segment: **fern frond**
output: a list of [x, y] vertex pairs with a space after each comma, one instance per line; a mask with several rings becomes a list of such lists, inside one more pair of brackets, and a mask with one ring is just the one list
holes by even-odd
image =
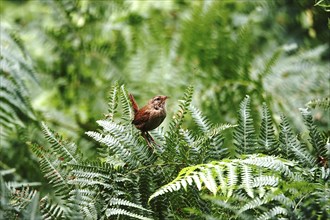
[[124, 215], [125, 216], [138, 219], [145, 220], [152, 220], [151, 218], [145, 217], [141, 215], [136, 214], [123, 209], [117, 208], [110, 208], [106, 210], [106, 215], [108, 218], [112, 216]]
[[[12, 33], [2, 26], [0, 28], [1, 33], [0, 46], [1, 50], [0, 71], [0, 95], [1, 101], [0, 110], [4, 112], [1, 113], [0, 128], [1, 132], [0, 133], [1, 137], [5, 137], [8, 132], [15, 129], [15, 126], [22, 126], [27, 119], [31, 120], [35, 120], [35, 115], [31, 106], [29, 96], [29, 92], [25, 84], [27, 80], [31, 80], [35, 83], [37, 82], [34, 69], [21, 41], [18, 36]], [[12, 111], [8, 111], [8, 109], [12, 109]]]
[[115, 169], [111, 168], [105, 164], [95, 163], [97, 164], [70, 164], [66, 165], [68, 166], [72, 169], [71, 170], [68, 176], [69, 180], [68, 179], [68, 184], [78, 185], [82, 187], [87, 186], [102, 186], [105, 188], [112, 189], [113, 187], [109, 181], [113, 179], [113, 176], [110, 174], [115, 171], [113, 170]]
[[[253, 180], [252, 182], [253, 177], [252, 174], [252, 168], [245, 164], [242, 164], [242, 168], [241, 166], [242, 172], [242, 185], [247, 194], [252, 198], [254, 198], [254, 194], [252, 188], [253, 185], [252, 184]], [[255, 181], [257, 181], [256, 179]]]
[[33, 198], [37, 193], [37, 191], [35, 190], [30, 190], [30, 188], [28, 187], [24, 188], [21, 188], [23, 189], [13, 191], [12, 197], [11, 200], [11, 205], [19, 209], [19, 210], [23, 209], [31, 202]]
[[77, 163], [77, 161], [75, 157], [74, 156], [76, 149], [76, 147], [74, 143], [67, 143], [61, 139], [63, 138], [56, 134], [50, 129], [47, 126], [43, 121], [41, 124], [43, 132], [46, 138], [51, 145], [51, 151], [57, 154], [60, 159], [60, 160], [71, 163]]
[[186, 90], [184, 94], [183, 100], [181, 100], [179, 105], [179, 109], [175, 115], [174, 115], [172, 120], [169, 126], [169, 131], [165, 133], [166, 146], [167, 147], [161, 150], [163, 150], [162, 157], [164, 158], [173, 159], [173, 155], [175, 155], [181, 149], [182, 151], [184, 147], [178, 148], [180, 147], [178, 147], [180, 143], [179, 139], [181, 139], [180, 132], [181, 126], [183, 122], [184, 117], [187, 113], [191, 102], [192, 100], [193, 91], [193, 87], [189, 86]]
[[60, 219], [64, 217], [64, 209], [60, 206], [57, 204], [52, 204], [51, 202], [47, 201], [48, 199], [48, 197], [46, 196], [42, 198], [40, 202], [40, 209], [43, 219], [48, 220], [56, 219]]
[[[73, 207], [74, 212], [75, 211], [79, 211], [83, 213], [84, 213], [84, 218], [88, 219], [97, 220], [98, 218], [98, 212], [97, 208], [98, 202], [98, 198], [100, 193], [94, 190], [86, 189], [75, 189], [71, 191], [69, 195], [70, 195], [69, 201], [71, 202], [70, 206]], [[70, 215], [71, 209], [68, 215]], [[78, 209], [79, 210], [74, 210], [74, 209]]]
[[275, 138], [275, 133], [272, 120], [271, 117], [271, 115], [267, 105], [264, 103], [263, 102], [262, 113], [262, 120], [260, 129], [260, 133], [258, 141], [260, 148], [260, 150], [264, 153], [268, 153], [272, 152], [273, 149], [276, 148], [277, 144], [277, 140]]
[[111, 88], [109, 96], [108, 108], [108, 112], [106, 116], [110, 121], [112, 121], [114, 120], [114, 116], [117, 111], [118, 101], [119, 86], [117, 82], [111, 87]]
[[60, 168], [59, 170], [59, 160], [55, 159], [55, 161], [42, 147], [31, 144], [30, 147], [32, 151], [36, 154], [39, 159], [40, 167], [44, 175], [52, 185], [52, 186], [55, 190], [56, 193], [60, 196], [66, 197], [68, 194], [70, 190], [70, 188], [67, 184], [66, 180], [66, 176]]
[[121, 206], [125, 206], [139, 209], [144, 211], [153, 212], [150, 210], [146, 209], [140, 205], [134, 204], [136, 203], [129, 202], [129, 201], [118, 198], [111, 198], [110, 202], [109, 203], [110, 206], [114, 206], [118, 205]]
[[310, 101], [305, 105], [308, 107], [314, 109], [317, 107], [321, 107], [326, 110], [326, 109], [330, 109], [330, 97], [325, 97], [327, 98], [314, 99]]
[[97, 132], [96, 132], [88, 131], [90, 132], [86, 132], [86, 134], [94, 139], [99, 142], [106, 145], [111, 151], [119, 155], [121, 160], [133, 167], [136, 167], [140, 165], [140, 163], [132, 154], [128, 149], [126, 149], [124, 145], [123, 145], [116, 139], [113, 136], [109, 135], [104, 135]]
[[282, 120], [280, 124], [280, 133], [279, 135], [280, 147], [284, 156], [289, 159], [293, 159], [297, 158], [299, 160], [304, 164], [310, 167], [312, 167], [316, 164], [316, 160], [307, 150], [302, 147], [300, 143], [295, 136], [294, 136], [288, 121], [286, 117], [284, 115], [280, 115]]
[[128, 96], [128, 93], [124, 85], [121, 85], [120, 89], [121, 91], [120, 99], [123, 113], [122, 115], [122, 119], [125, 121], [130, 122], [133, 120], [133, 115], [134, 115], [131, 107], [131, 103]]
[[293, 167], [295, 163], [288, 160], [287, 160], [271, 156], [264, 156], [254, 155], [250, 155], [248, 158], [244, 159], [244, 163], [251, 165], [253, 165], [271, 170], [274, 170], [281, 173], [290, 178], [294, 178], [294, 176], [293, 172], [290, 171], [289, 167]]
[[313, 150], [316, 154], [317, 157], [326, 157], [326, 152], [327, 152], [325, 140], [323, 140], [321, 135], [316, 126], [313, 120], [313, 118], [311, 112], [308, 108], [305, 109], [301, 108], [300, 111], [303, 117], [305, 125], [307, 126], [309, 133], [309, 141], [312, 145], [313, 146]]
[[86, 134], [103, 143], [107, 145], [111, 149], [116, 152], [120, 154], [122, 159], [127, 163], [131, 163], [131, 165], [136, 166], [139, 164], [148, 164], [152, 163], [155, 159], [155, 155], [152, 154], [147, 146], [143, 145], [138, 142], [137, 138], [127, 131], [127, 127], [113, 122], [102, 120], [96, 122], [101, 126], [102, 126], [105, 132], [109, 133], [109, 135], [102, 136], [96, 132], [87, 132]]
[[282, 216], [286, 216], [288, 214], [288, 210], [280, 206], [276, 206], [274, 207], [268, 211], [264, 213], [257, 218], [257, 220], [261, 220], [274, 219], [278, 217], [278, 215]]
[[282, 52], [281, 48], [280, 50], [279, 48], [278, 50], [273, 53], [273, 54], [267, 62], [266, 61], [263, 69], [258, 75], [259, 78], [263, 78], [269, 74], [271, 73], [272, 68], [276, 62], [279, 58]]
[[234, 135], [235, 144], [238, 153], [243, 154], [255, 153], [256, 145], [256, 138], [255, 134], [256, 134], [253, 124], [253, 120], [251, 114], [250, 101], [250, 97], [246, 96], [242, 102], [241, 102], [239, 111], [238, 120], [238, 125], [235, 130]]
[[193, 87], [191, 86], [189, 86], [186, 90], [184, 94], [183, 100], [180, 100], [179, 108], [178, 112], [174, 115], [173, 120], [170, 124], [170, 130], [173, 132], [177, 131], [182, 124], [183, 122], [184, 117], [188, 110], [191, 102], [192, 100], [193, 91]]
[[289, 178], [293, 178], [294, 176], [288, 167], [293, 166], [291, 162], [271, 156], [251, 155], [244, 159], [225, 159], [221, 161], [213, 161], [212, 163], [204, 164], [200, 164], [195, 166], [187, 167], [181, 170], [177, 177], [171, 182], [165, 185], [159, 189], [150, 196], [149, 201], [157, 197], [166, 193], [180, 190], [182, 188], [187, 189], [188, 185], [195, 184], [198, 190], [202, 190], [204, 187], [210, 191], [215, 195], [219, 191], [229, 199], [235, 192], [240, 189], [244, 189], [246, 193], [249, 197], [254, 197], [253, 189], [258, 188], [256, 187], [276, 186], [278, 182], [278, 178], [276, 181], [270, 177], [265, 176], [261, 177], [255, 174], [260, 172], [262, 170], [267, 173], [271, 173], [273, 175], [283, 175]]
[[198, 126], [198, 129], [205, 133], [209, 132], [211, 129], [211, 124], [209, 120], [204, 116], [202, 115], [201, 111], [191, 104], [190, 104], [188, 109], [191, 114], [194, 121]]

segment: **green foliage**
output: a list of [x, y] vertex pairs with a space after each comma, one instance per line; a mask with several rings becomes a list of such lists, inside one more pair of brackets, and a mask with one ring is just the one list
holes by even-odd
[[[272, 120], [267, 106], [263, 105], [262, 117], [259, 136], [255, 132], [253, 119], [251, 115], [250, 98], [246, 96], [239, 107], [239, 118], [233, 141], [238, 149], [247, 149], [247, 145], [253, 147], [255, 154], [245, 154], [240, 150], [235, 154], [236, 158], [227, 158], [228, 150], [223, 146], [224, 140], [223, 131], [234, 126], [229, 124], [214, 125], [192, 104], [193, 88], [188, 87], [170, 124], [170, 129], [165, 131], [158, 129], [158, 145], [151, 149], [130, 122], [132, 115], [127, 92], [123, 86], [115, 82], [109, 97], [109, 112], [104, 119], [96, 121], [101, 128], [98, 132], [88, 130], [87, 135], [100, 143], [99, 154], [94, 160], [84, 160], [74, 144], [64, 140], [42, 122], [42, 130], [50, 146], [45, 148], [31, 143], [31, 149], [39, 159], [41, 170], [54, 191], [54, 195], [49, 194], [39, 199], [35, 191], [22, 191], [23, 194], [13, 195], [19, 211], [24, 214], [27, 207], [33, 211], [34, 215], [50, 219], [62, 218], [99, 219], [111, 218], [160, 219], [171, 216], [178, 219], [199, 217], [208, 218], [230, 218], [267, 219], [284, 217], [291, 218], [304, 218], [308, 216], [308, 205], [314, 207], [314, 216], [328, 216], [329, 201], [324, 195], [330, 191], [327, 182], [330, 176], [330, 170], [326, 163], [317, 162], [321, 157], [328, 161], [327, 143], [319, 132], [308, 109], [301, 110], [309, 132], [309, 144], [313, 146], [312, 150], [294, 135], [287, 119], [283, 115], [278, 138], [275, 133]], [[190, 113], [197, 129], [193, 131], [186, 127], [185, 120]], [[6, 207], [10, 193], [7, 192], [2, 200]], [[259, 154], [255, 151], [267, 153], [269, 155]], [[6, 208], [8, 216], [13, 214]], [[117, 116], [118, 108], [122, 114]], [[27, 199], [19, 200], [20, 196]], [[213, 196], [207, 196], [209, 191]], [[6, 191], [3, 185], [2, 190]]]
[[[74, 217], [84, 219], [100, 219], [114, 215], [120, 215], [129, 216], [140, 219], [148, 219], [136, 211], [149, 211], [139, 205], [126, 200], [123, 193], [124, 187], [122, 184], [130, 180], [123, 176], [124, 169], [120, 168], [115, 168], [109, 163], [100, 162], [101, 158], [95, 161], [84, 162], [81, 157], [74, 144], [64, 140], [52, 131], [43, 123], [42, 125], [44, 134], [51, 146], [47, 148], [35, 145], [31, 145], [31, 150], [38, 156], [40, 163], [40, 167], [45, 177], [54, 189], [56, 199], [51, 199], [46, 196], [40, 200], [40, 207], [43, 218], [69, 218]], [[121, 207], [129, 207], [134, 209], [136, 213], [124, 209]], [[126, 143], [131, 140], [125, 139]], [[106, 125], [105, 129], [110, 128]], [[117, 139], [122, 136], [116, 136]], [[127, 157], [129, 160], [133, 157]]]
[[[328, 161], [329, 157], [325, 153], [326, 143], [318, 131], [312, 119], [310, 111], [302, 109], [302, 114], [309, 131], [310, 144], [317, 146], [314, 150], [310, 151], [305, 143], [298, 140], [292, 132], [286, 116], [282, 116], [279, 137], [276, 138], [268, 107], [263, 105], [263, 117], [260, 128], [259, 143], [259, 151], [282, 156], [282, 158], [271, 156], [239, 153], [239, 159], [224, 159], [203, 164], [199, 164], [183, 168], [176, 178], [156, 191], [150, 196], [149, 202], [161, 196], [176, 192], [183, 188], [187, 194], [194, 184], [199, 191], [205, 192], [210, 191], [215, 197], [203, 196], [213, 204], [211, 214], [206, 215], [197, 208], [189, 209], [191, 213], [208, 218], [237, 218], [260, 219], [268, 219], [284, 217], [303, 219], [311, 215], [306, 210], [306, 203], [315, 208], [314, 215], [323, 218], [330, 214], [327, 208], [330, 204], [325, 195], [330, 191], [328, 183], [330, 169], [324, 161]], [[250, 97], [245, 97], [240, 106], [239, 115], [239, 121], [235, 132], [234, 139], [236, 146], [245, 149], [250, 135], [257, 136], [253, 128], [253, 120], [250, 114]], [[313, 203], [306, 194], [312, 195], [315, 200]], [[323, 163], [316, 163], [318, 158], [323, 158]], [[312, 174], [316, 179], [312, 180], [309, 175]]]
[[248, 96], [241, 102], [240, 106], [238, 118], [238, 126], [237, 126], [234, 134], [234, 138], [236, 141], [237, 152], [240, 154], [247, 154], [252, 153], [256, 151], [256, 138], [255, 131], [252, 118], [250, 104], [250, 99]]
[[31, 120], [35, 120], [35, 115], [30, 104], [29, 91], [26, 86], [26, 81], [28, 80], [36, 82], [35, 71], [30, 58], [21, 41], [17, 35], [1, 26], [1, 46], [0, 86], [0, 97], [1, 101], [0, 110], [0, 137], [5, 138], [10, 131], [16, 131], [16, 126], [25, 127], [24, 122]]
[[[220, 194], [228, 198], [232, 197], [234, 190], [239, 191], [243, 189], [249, 197], [254, 198], [255, 196], [253, 191], [259, 190], [265, 192], [269, 186], [277, 186], [281, 175], [288, 177], [292, 177], [292, 173], [289, 170], [289, 166], [293, 166], [294, 164], [279, 159], [271, 156], [251, 155], [249, 157], [242, 159], [235, 159], [231, 160], [225, 159], [221, 161], [214, 161], [210, 163], [197, 165], [185, 168], [180, 171], [177, 178], [157, 191], [152, 195], [150, 196], [150, 200], [161, 195], [166, 193], [180, 190], [182, 186], [186, 191], [188, 185], [192, 185], [193, 183], [197, 186], [198, 190], [202, 190], [204, 188], [212, 192], [213, 195]], [[270, 175], [260, 175], [260, 173], [268, 174]], [[276, 176], [276, 170], [278, 173]]]
[[[172, 0], [155, 2], [151, 1], [50, 1], [1, 1], [0, 134], [0, 166], [6, 173], [12, 166], [17, 172], [3, 175], [1, 199], [7, 217], [33, 219], [106, 219], [111, 218], [170, 219], [268, 219], [282, 218], [299, 219], [327, 218], [329, 214], [329, 132], [329, 100], [327, 96], [330, 86], [328, 77], [329, 57], [329, 24], [326, 1], [298, 1], [182, 1]], [[141, 104], [158, 93], [171, 97], [168, 101], [168, 115], [163, 127], [150, 132], [159, 145], [151, 149], [131, 123], [133, 117], [126, 87]], [[205, 171], [200, 179], [202, 190], [188, 184], [186, 193], [181, 190], [159, 196], [149, 201], [151, 195], [177, 177], [181, 170], [198, 166]], [[217, 196], [205, 189], [204, 179], [212, 177], [217, 187], [221, 184], [212, 171], [210, 175], [207, 165], [225, 163], [223, 175], [230, 178], [230, 196], [217, 188]], [[279, 159], [296, 165], [288, 168], [293, 175], [289, 177], [279, 170], [271, 174], [266, 166], [256, 170], [259, 165], [239, 163], [251, 157]], [[74, 141], [67, 141], [39, 121], [45, 121], [48, 126]], [[33, 185], [34, 181], [49, 182], [36, 190]], [[35, 172], [37, 159], [45, 179], [41, 178], [40, 172]], [[27, 150], [28, 140], [36, 144], [29, 145], [35, 156]], [[105, 111], [109, 102], [106, 118], [99, 118]], [[235, 126], [234, 135], [226, 130]], [[282, 177], [276, 182], [278, 174], [288, 181], [284, 184]], [[307, 103], [309, 109], [298, 110]], [[252, 179], [260, 185], [250, 185]], [[17, 189], [22, 193], [15, 194], [13, 189]], [[236, 110], [241, 102], [238, 117]], [[184, 94], [178, 105], [176, 101]], [[33, 82], [40, 81], [40, 87]], [[109, 85], [113, 85], [108, 95]], [[186, 89], [187, 84], [193, 85]]]
[[308, 102], [306, 105], [311, 108], [321, 107], [325, 109], [329, 109], [330, 107], [330, 99], [328, 96], [327, 98], [319, 99], [314, 99]]
[[0, 172], [0, 215], [0, 219], [41, 219], [39, 211], [39, 192], [30, 188], [36, 186], [40, 185], [40, 183], [25, 183], [7, 182], [3, 179], [5, 175], [11, 174], [16, 170], [4, 170]]
[[259, 139], [258, 145], [259, 143], [259, 150], [263, 153], [268, 153], [268, 154], [272, 152], [276, 149], [278, 144], [275, 138], [275, 132], [271, 116], [269, 109], [265, 103], [264, 103], [262, 107], [262, 119], [260, 129]]

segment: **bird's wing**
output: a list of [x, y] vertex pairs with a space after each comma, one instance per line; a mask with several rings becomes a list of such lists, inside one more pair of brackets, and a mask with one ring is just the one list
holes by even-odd
[[139, 109], [139, 108], [135, 100], [133, 95], [131, 94], [129, 94], [129, 98], [132, 104], [133, 109], [134, 113], [137, 113]]
[[141, 110], [136, 113], [133, 122], [132, 120], [132, 124], [136, 125], [140, 125], [144, 123], [149, 120], [150, 115], [150, 111], [147, 110], [143, 108]]

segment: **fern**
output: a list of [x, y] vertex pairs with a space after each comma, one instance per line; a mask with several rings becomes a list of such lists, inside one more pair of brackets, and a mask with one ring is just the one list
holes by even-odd
[[0, 219], [10, 219], [14, 217], [18, 219], [18, 218], [27, 219], [41, 219], [40, 216], [38, 206], [39, 208], [39, 193], [34, 189], [30, 188], [34, 186], [40, 185], [40, 183], [24, 183], [10, 182], [6, 182], [3, 177], [6, 175], [14, 173], [16, 169], [11, 169], [9, 170], [4, 170], [0, 172]]
[[179, 109], [175, 115], [174, 114], [173, 119], [169, 126], [169, 132], [165, 133], [165, 138], [167, 145], [166, 149], [161, 149], [164, 158], [168, 157], [169, 161], [172, 156], [170, 156], [175, 154], [179, 148], [180, 140], [179, 134], [180, 128], [183, 122], [184, 117], [186, 114], [192, 100], [193, 89], [192, 85], [185, 90], [184, 97], [183, 99], [179, 105]]
[[201, 131], [205, 133], [212, 129], [210, 123], [206, 117], [202, 115], [201, 111], [197, 109], [197, 108], [192, 105], [189, 106], [189, 111], [191, 114], [193, 119], [198, 126], [198, 127]]
[[66, 180], [66, 172], [63, 171], [59, 166], [61, 160], [59, 160], [50, 155], [46, 150], [38, 146], [34, 145], [31, 144], [30, 147], [32, 151], [36, 154], [39, 159], [41, 171], [42, 171], [44, 175], [52, 185], [56, 192], [58, 196], [62, 196], [65, 197], [68, 195], [70, 188], [67, 183]]
[[306, 105], [311, 108], [315, 109], [317, 107], [322, 107], [324, 109], [330, 109], [330, 98], [328, 97], [320, 99], [314, 99], [308, 102]]
[[234, 135], [236, 150], [238, 153], [243, 154], [253, 153], [255, 151], [256, 147], [256, 138], [255, 131], [251, 114], [250, 101], [250, 97], [246, 96], [244, 100], [241, 102], [240, 107], [238, 118], [238, 125], [235, 130]]
[[280, 125], [280, 133], [279, 138], [280, 144], [280, 148], [282, 151], [283, 156], [285, 156], [285, 158], [293, 158], [293, 155], [304, 164], [310, 167], [314, 166], [316, 164], [316, 160], [315, 159], [307, 150], [302, 147], [300, 143], [294, 135], [289, 125], [289, 123], [287, 119], [283, 114], [281, 117], [282, 121]]
[[151, 220], [151, 219], [134, 213], [127, 211], [124, 209], [115, 208], [111, 208], [106, 210], [106, 215], [108, 218], [115, 215], [116, 216], [123, 215], [137, 219], [146, 220]]
[[[204, 116], [202, 114], [197, 108], [190, 104], [189, 110], [195, 123], [200, 131], [202, 132], [199, 137], [196, 138], [197, 135], [189, 134], [185, 131], [181, 132], [187, 139], [187, 142], [195, 153], [205, 155], [206, 159], [202, 162], [213, 159], [221, 159], [227, 153], [227, 149], [223, 147], [224, 138], [222, 134], [223, 131], [229, 128], [236, 127], [236, 125], [226, 124], [214, 125]], [[195, 136], [194, 141], [190, 140], [189, 136]], [[206, 146], [203, 149], [202, 146]]]
[[56, 134], [50, 129], [48, 128], [44, 122], [43, 121], [41, 125], [45, 136], [48, 141], [52, 146], [51, 147], [52, 151], [58, 155], [59, 159], [65, 162], [72, 163], [77, 163], [77, 159], [74, 157], [75, 151], [76, 153], [76, 148], [75, 144], [71, 143], [72, 144], [66, 143], [61, 139], [61, 137]]
[[[89, 131], [85, 134], [102, 144], [100, 154], [95, 161], [87, 161], [83, 162], [74, 145], [64, 140], [43, 124], [44, 135], [50, 144], [50, 148], [30, 146], [40, 159], [41, 167], [46, 177], [52, 184], [60, 202], [54, 202], [43, 198], [40, 203], [40, 211], [45, 218], [71, 218], [75, 216], [79, 218], [98, 219], [102, 216], [109, 218], [135, 218], [139, 219], [164, 218], [171, 216], [178, 218], [210, 217], [214, 215], [219, 218], [276, 218], [296, 216], [301, 213], [289, 211], [294, 207], [300, 208], [299, 201], [306, 201], [303, 195], [317, 191], [315, 196], [323, 205], [324, 203], [320, 196], [319, 183], [307, 182], [316, 165], [316, 157], [306, 149], [306, 145], [295, 137], [286, 118], [281, 119], [279, 141], [276, 136], [268, 107], [264, 104], [260, 132], [258, 136], [255, 131], [251, 114], [249, 97], [245, 97], [240, 107], [238, 125], [224, 124], [213, 124], [196, 108], [191, 105], [193, 88], [189, 87], [167, 131], [155, 131], [163, 146], [152, 151], [129, 122], [131, 111], [126, 91], [122, 85], [119, 90], [112, 88], [111, 102], [109, 100], [109, 118], [97, 121], [101, 129], [97, 131]], [[281, 157], [258, 154], [240, 154], [235, 158], [226, 158], [228, 149], [223, 146], [224, 138], [222, 132], [235, 126], [234, 141], [239, 152], [255, 150], [258, 142], [258, 151], [276, 154], [280, 152]], [[310, 131], [310, 142], [319, 146], [325, 143], [310, 119], [310, 112], [305, 112], [306, 123]], [[190, 113], [198, 131], [193, 131], [186, 127], [184, 119]], [[114, 116], [119, 103], [124, 108], [123, 115], [118, 121]], [[320, 181], [326, 181], [328, 176], [326, 168], [322, 167], [324, 176]], [[206, 193], [222, 199], [210, 199], [202, 195]], [[188, 207], [187, 212], [178, 211], [177, 207], [181, 208]]]
[[[236, 159], [230, 160], [226, 159], [218, 162], [215, 161], [208, 164], [202, 164], [182, 169], [176, 179], [161, 188], [149, 197], [149, 201], [157, 197], [166, 193], [180, 190], [182, 188], [187, 189], [187, 186], [195, 183], [198, 190], [202, 190], [204, 187], [210, 191], [215, 195], [219, 192], [227, 196], [228, 198], [232, 196], [233, 192], [239, 189], [243, 188], [250, 197], [254, 197], [252, 192], [253, 186], [267, 186], [267, 183], [274, 185], [274, 182], [264, 181], [259, 177], [255, 179], [253, 173], [260, 169], [264, 169], [265, 171], [270, 172], [270, 170], [274, 170], [278, 172], [278, 174], [282, 174], [289, 177], [293, 177], [288, 167], [293, 165], [292, 163], [270, 156], [264, 156], [252, 155], [244, 159]], [[216, 184], [219, 180], [220, 184], [218, 187]], [[227, 174], [227, 177], [222, 175]], [[223, 189], [219, 187], [221, 185]]]
[[57, 204], [53, 204], [49, 201], [47, 201], [48, 199], [47, 195], [40, 200], [40, 208], [43, 219], [51, 220], [52, 219], [59, 219], [63, 218], [65, 211], [62, 207]]
[[35, 71], [21, 41], [18, 36], [1, 26], [1, 39], [0, 44], [1, 50], [0, 73], [0, 96], [1, 100], [0, 111], [1, 112], [0, 119], [0, 125], [1, 129], [0, 136], [3, 138], [8, 135], [8, 132], [15, 130], [17, 126], [23, 127], [27, 120], [35, 120], [36, 118], [30, 103], [29, 92], [26, 86], [26, 81], [28, 80], [37, 83], [35, 75]]
[[115, 114], [117, 111], [118, 101], [118, 97], [119, 87], [118, 83], [115, 83], [112, 87], [110, 91], [108, 106], [108, 114], [106, 116], [109, 120], [113, 121], [114, 119]]
[[128, 97], [128, 93], [124, 85], [121, 85], [120, 88], [121, 92], [120, 101], [121, 99], [122, 109], [123, 111], [122, 118], [124, 121], [131, 122], [133, 118], [133, 113], [131, 108], [131, 104], [129, 99]]
[[262, 120], [260, 129], [259, 142], [258, 141], [261, 150], [264, 153], [271, 153], [276, 148], [278, 144], [275, 138], [275, 133], [271, 117], [270, 112], [266, 104], [264, 102], [262, 110]]
[[312, 144], [313, 150], [315, 153], [317, 157], [322, 157], [326, 158], [326, 152], [327, 150], [325, 146], [326, 146], [326, 144], [322, 137], [320, 133], [317, 129], [316, 125], [315, 125], [312, 117], [311, 112], [309, 109], [305, 109], [301, 108], [300, 111], [303, 117], [305, 125], [307, 126], [309, 133], [309, 142]]

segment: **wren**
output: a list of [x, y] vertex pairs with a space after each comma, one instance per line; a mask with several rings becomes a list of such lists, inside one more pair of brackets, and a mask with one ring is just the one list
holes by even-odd
[[130, 101], [131, 101], [134, 113], [134, 118], [132, 122], [138, 130], [139, 129], [142, 133], [142, 135], [147, 142], [150, 147], [151, 147], [151, 142], [157, 145], [151, 136], [151, 135], [147, 132], [156, 128], [163, 122], [166, 117], [166, 111], [165, 107], [166, 101], [168, 97], [166, 96], [156, 96], [149, 100], [147, 105], [146, 105], [140, 109], [139, 108], [132, 94], [129, 94]]

